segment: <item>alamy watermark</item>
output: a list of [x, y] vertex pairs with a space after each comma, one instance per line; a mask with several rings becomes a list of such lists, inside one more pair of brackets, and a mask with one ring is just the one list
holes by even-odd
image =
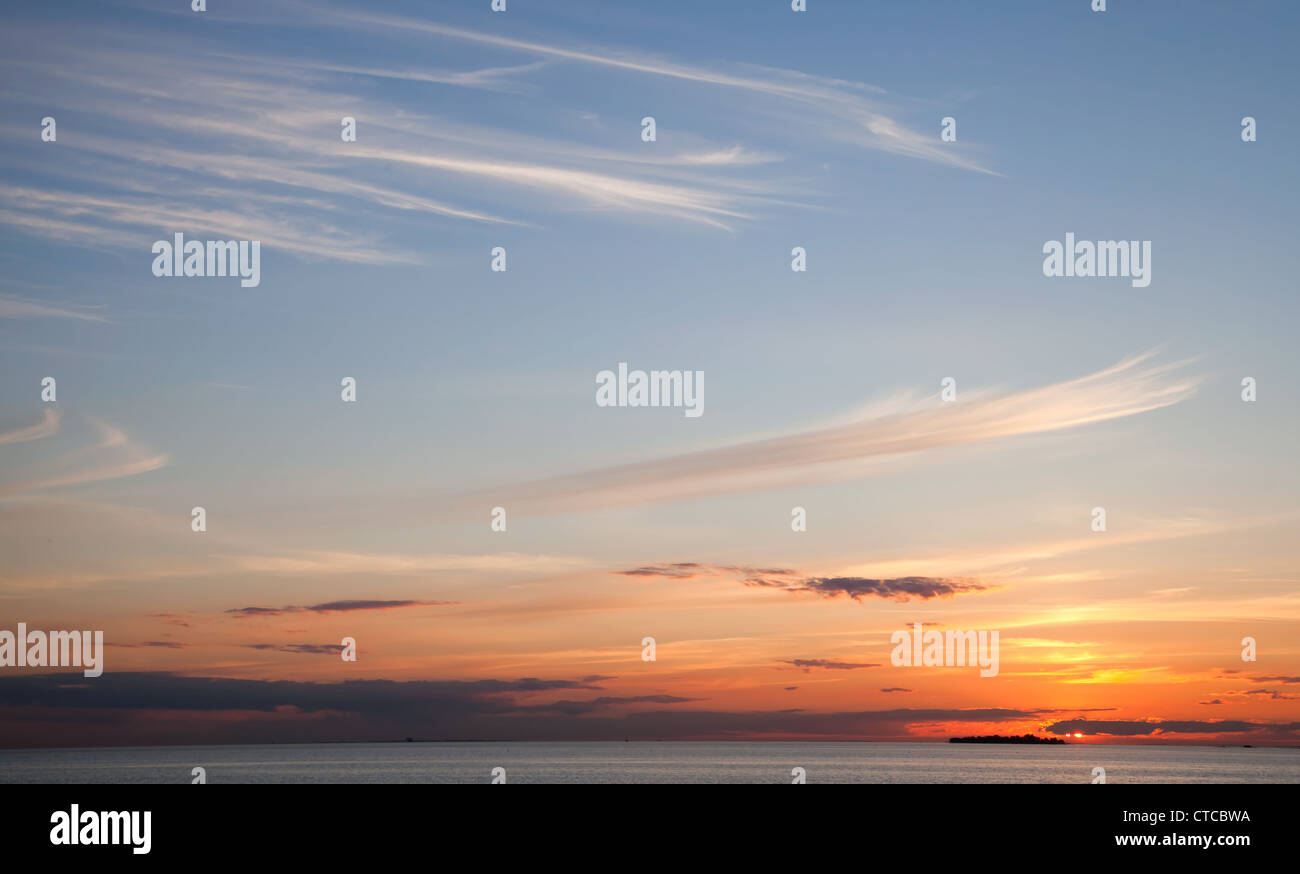
[[1151, 241], [1076, 241], [1073, 232], [1066, 234], [1064, 243], [1056, 240], [1048, 240], [1041, 249], [1046, 256], [1043, 263], [1043, 274], [1049, 277], [1132, 277], [1132, 287], [1146, 288], [1151, 283]]
[[151, 849], [151, 811], [81, 811], [79, 805], [72, 804], [69, 811], [55, 811], [50, 818], [51, 823], [50, 844], [58, 845], [130, 845], [134, 854], [148, 854]]
[[995, 677], [999, 671], [999, 631], [922, 631], [922, 623], [913, 623], [913, 631], [899, 630], [891, 634], [890, 643], [896, 645], [891, 654], [891, 664], [900, 667], [933, 666], [980, 666], [980, 677]]
[[601, 407], [685, 407], [685, 417], [700, 417], [703, 413], [703, 371], [680, 370], [658, 371], [628, 370], [627, 362], [619, 362], [618, 371], [602, 370], [596, 376], [596, 404]]
[[7, 629], [0, 630], [0, 667], [84, 667], [83, 673], [86, 678], [96, 678], [103, 674], [103, 631], [28, 631], [25, 623], [17, 622], [17, 634]]
[[161, 240], [154, 242], [151, 252], [156, 256], [151, 267], [155, 277], [214, 277], [241, 276], [241, 287], [257, 287], [260, 283], [260, 241], [184, 241], [183, 233], [177, 232], [172, 242]]

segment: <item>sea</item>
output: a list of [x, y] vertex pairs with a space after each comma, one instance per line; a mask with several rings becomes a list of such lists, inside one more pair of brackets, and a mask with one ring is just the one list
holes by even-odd
[[0, 783], [103, 784], [197, 783], [197, 767], [206, 783], [272, 784], [437, 783], [808, 783], [883, 784], [1024, 783], [1233, 783], [1300, 783], [1300, 748], [1073, 744], [1044, 746], [886, 742], [713, 741], [705, 742], [421, 742], [31, 749], [0, 750]]

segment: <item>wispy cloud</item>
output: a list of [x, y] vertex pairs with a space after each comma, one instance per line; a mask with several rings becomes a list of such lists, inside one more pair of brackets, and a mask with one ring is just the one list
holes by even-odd
[[213, 557], [225, 566], [246, 573], [291, 574], [397, 574], [449, 570], [476, 571], [524, 571], [549, 573], [579, 570], [591, 564], [589, 560], [569, 557], [526, 553], [503, 553], [483, 555], [444, 553], [418, 554], [388, 553], [364, 553], [312, 550], [286, 550], [276, 554], [243, 554]]
[[35, 318], [50, 318], [69, 319], [96, 322], [107, 322], [108, 320], [99, 314], [83, 308], [76, 308], [65, 305], [61, 306], [42, 302], [7, 296], [0, 296], [0, 318], [18, 319]]
[[1136, 415], [1179, 403], [1194, 394], [1197, 380], [1177, 374], [1183, 363], [1152, 364], [1148, 352], [1082, 378], [1036, 388], [949, 404], [933, 399], [896, 403], [894, 410], [844, 424], [810, 429], [791, 435], [735, 443], [714, 448], [494, 489], [492, 495], [508, 494], [515, 512], [559, 512], [750, 491], [798, 481], [832, 480], [863, 473], [851, 465], [875, 459], [1021, 435], [1038, 434]]
[[646, 566], [614, 572], [621, 575], [639, 577], [652, 577], [676, 579], [692, 579], [712, 571], [712, 569], [693, 562]]
[[245, 56], [229, 55], [232, 60], [260, 64], [279, 64], [302, 69], [426, 83], [496, 91], [519, 91], [530, 90], [529, 84], [520, 81], [518, 77], [538, 71], [545, 66], [545, 61], [517, 65], [483, 68], [464, 71], [413, 67], [401, 68], [341, 64], [303, 59], [279, 58], [270, 59]]
[[782, 102], [801, 120], [798, 130], [841, 139], [856, 145], [984, 173], [993, 172], [962, 151], [936, 142], [936, 136], [919, 134], [888, 113], [881, 99], [886, 92], [877, 86], [769, 67], [748, 67], [734, 72], [641, 53], [600, 48], [586, 49], [538, 42], [405, 17], [367, 12], [356, 13], [320, 6], [317, 11], [326, 20], [333, 19], [365, 27], [410, 33], [423, 33], [570, 62], [680, 80], [757, 95]]
[[[63, 471], [21, 481], [0, 485], [0, 498], [6, 498], [31, 492], [66, 486], [85, 484], [128, 477], [160, 469], [168, 463], [168, 455], [155, 453], [136, 443], [123, 431], [110, 424], [92, 417], [86, 417], [99, 433], [98, 442], [80, 448], [53, 460], [49, 466]], [[45, 419], [40, 426], [9, 433], [36, 433], [38, 437], [50, 436], [57, 429], [58, 417], [47, 410]], [[90, 455], [94, 461], [88, 464], [83, 460]], [[0, 443], [19, 442], [0, 438]]]
[[[320, 220], [304, 220], [288, 226], [271, 214], [250, 206], [238, 211], [221, 206], [205, 206], [133, 195], [82, 194], [68, 189], [49, 190], [15, 186], [0, 187], [0, 202], [8, 202], [12, 208], [0, 211], [0, 222], [57, 232], [62, 238], [91, 244], [113, 246], [135, 244], [147, 252], [149, 242], [161, 232], [179, 229], [237, 239], [251, 239], [298, 254], [366, 264], [418, 263], [418, 256], [385, 247]], [[62, 218], [45, 218], [44, 223], [30, 224], [30, 219], [54, 215]], [[142, 229], [136, 234], [121, 230], [126, 225]]]
[[[654, 161], [581, 143], [550, 141], [443, 119], [422, 118], [404, 106], [355, 89], [354, 68], [332, 63], [303, 61], [290, 71], [283, 64], [198, 51], [181, 61], [130, 50], [89, 50], [77, 56], [22, 62], [29, 69], [66, 81], [78, 96], [63, 103], [69, 111], [108, 116], [154, 134], [142, 146], [85, 130], [59, 146], [93, 154], [104, 164], [94, 194], [83, 191], [76, 166], [54, 169], [64, 177], [57, 187], [0, 187], [0, 221], [32, 234], [105, 248], [140, 244], [145, 235], [179, 228], [262, 242], [298, 255], [361, 263], [422, 263], [425, 254], [384, 241], [381, 230], [360, 233], [351, 217], [326, 220], [346, 204], [310, 201], [292, 191], [352, 199], [378, 211], [377, 227], [399, 236], [409, 229], [411, 213], [427, 213], [462, 222], [529, 224], [529, 220], [448, 202], [430, 191], [452, 187], [463, 197], [467, 183], [502, 187], [498, 200], [520, 207], [519, 189], [535, 193], [531, 209], [553, 211], [556, 196], [580, 208], [669, 217], [728, 229], [772, 193], [766, 185], [715, 184], [709, 168], [753, 166], [769, 159], [741, 146], [706, 148]], [[406, 70], [371, 70], [434, 83], [451, 78], [464, 85], [535, 71], [537, 63], [504, 69], [468, 71], [464, 77]], [[314, 107], [347, 107], [366, 106], [356, 143], [339, 143], [339, 111]], [[174, 171], [164, 191], [150, 190], [158, 165]], [[2, 128], [6, 138], [21, 140], [27, 133], [13, 125]], [[158, 69], [167, 69], [167, 87], [160, 87]], [[682, 169], [698, 168], [701, 172], [682, 177]], [[396, 169], [401, 185], [388, 183]]]
[[34, 441], [52, 436], [58, 432], [60, 419], [60, 413], [53, 409], [45, 409], [42, 414], [42, 419], [39, 423], [5, 432], [0, 432], [0, 445], [4, 445]]
[[[1192, 537], [1207, 537], [1229, 530], [1244, 529], [1259, 523], [1259, 519], [1240, 519], [1229, 521], [1195, 517], [1178, 517], [1158, 520], [1135, 520], [1129, 530], [1108, 532], [1105, 538], [1093, 536], [1050, 541], [1029, 542], [964, 550], [942, 550], [935, 553], [913, 553], [861, 562], [850, 560], [840, 571], [846, 575], [867, 576], [890, 576], [914, 573], [919, 569], [930, 575], [974, 573], [984, 576], [1003, 576], [1009, 573], [1018, 573], [1024, 565], [1048, 561], [1082, 552]], [[1075, 575], [1048, 577], [1065, 582], [1079, 577]]]
[[397, 609], [434, 606], [448, 606], [457, 603], [448, 601], [408, 600], [340, 600], [308, 606], [288, 606], [276, 608], [253, 606], [228, 609], [225, 612], [239, 618], [279, 616], [294, 613], [315, 613], [320, 614]]
[[[177, 229], [235, 239], [253, 239], [298, 256], [364, 264], [427, 262], [427, 252], [405, 241], [422, 213], [454, 222], [532, 224], [561, 208], [635, 217], [658, 217], [730, 230], [761, 216], [767, 207], [793, 204], [792, 186], [751, 171], [781, 161], [779, 137], [797, 129], [802, 153], [810, 138], [903, 155], [953, 167], [991, 172], [960, 147], [907, 127], [882, 89], [867, 84], [773, 68], [693, 62], [613, 49], [563, 46], [386, 14], [306, 5], [293, 6], [315, 26], [366, 31], [391, 48], [429, 36], [525, 56], [519, 62], [450, 70], [410, 60], [382, 64], [355, 62], [304, 47], [298, 57], [267, 57], [216, 50], [202, 39], [170, 36], [162, 50], [149, 33], [116, 29], [92, 46], [53, 40], [52, 52], [5, 58], [0, 64], [51, 83], [49, 109], [83, 117], [75, 136], [60, 138], [59, 147], [93, 156], [91, 161], [40, 167], [59, 180], [47, 186], [0, 187], [0, 221], [23, 233], [104, 249], [137, 246]], [[453, 118], [422, 117], [408, 102], [380, 98], [364, 81], [375, 78], [428, 86], [539, 94], [564, 109], [567, 93], [549, 73], [579, 65], [688, 82], [707, 90], [721, 88], [758, 104], [734, 107], [739, 121], [765, 119], [762, 149], [736, 140], [744, 128], [727, 119], [725, 141], [710, 141], [706, 132], [676, 131], [662, 149], [600, 148], [587, 140], [527, 136], [514, 129], [468, 125]], [[0, 305], [18, 317], [96, 318], [78, 309], [18, 302]], [[359, 118], [360, 134], [354, 143], [339, 142], [339, 118], [350, 110]], [[130, 143], [101, 133], [126, 123], [141, 134]], [[43, 45], [41, 24], [25, 24], [22, 40]], [[370, 211], [365, 224], [342, 212], [351, 203]], [[17, 142], [29, 136], [22, 126], [7, 125], [2, 135]], [[500, 208], [463, 202], [482, 197]]]

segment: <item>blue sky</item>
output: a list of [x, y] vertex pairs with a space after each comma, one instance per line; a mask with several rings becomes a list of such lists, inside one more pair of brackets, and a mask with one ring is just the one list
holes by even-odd
[[[619, 4], [512, 0], [502, 15], [483, 2], [349, 4], [212, 2], [203, 14], [182, 3], [75, 3], [6, 9], [0, 204], [0, 433], [41, 420], [40, 379], [58, 377], [57, 434], [5, 446], [3, 499], [14, 515], [42, 507], [69, 540], [61, 559], [84, 571], [111, 557], [123, 568], [195, 556], [186, 525], [191, 506], [207, 506], [214, 526], [256, 552], [338, 549], [370, 554], [513, 553], [636, 563], [684, 558], [852, 569], [855, 561], [1075, 536], [1103, 504], [1123, 531], [1189, 530], [1154, 556], [1121, 548], [1072, 573], [1101, 574], [1116, 597], [1139, 576], [1183, 579], [1215, 565], [1256, 568], [1267, 600], [1294, 556], [1285, 534], [1295, 511], [1296, 322], [1295, 7], [1278, 3], [1113, 2], [1103, 15], [1073, 2], [840, 3], [816, 0], [800, 15], [781, 2]], [[507, 547], [487, 529], [488, 507], [517, 499], [519, 484], [816, 429], [863, 413], [909, 416], [953, 376], [962, 399], [1028, 391], [1084, 377], [1155, 349], [1110, 388], [1119, 393], [1186, 384], [1175, 400], [1081, 428], [1046, 427], [876, 460], [874, 467], [771, 484], [747, 468], [743, 487], [597, 509], [512, 516]], [[634, 367], [704, 371], [706, 415], [594, 406], [595, 374], [624, 361]], [[179, 231], [194, 239], [261, 239], [261, 286], [244, 289], [235, 280], [154, 278], [150, 245]], [[1154, 280], [1044, 278], [1041, 247], [1069, 231], [1084, 239], [1152, 240]], [[90, 591], [21, 596], [15, 607], [54, 613], [66, 603], [174, 597], [124, 573]], [[49, 569], [33, 521], [10, 541], [17, 577]], [[793, 505], [810, 508], [807, 537], [788, 538]], [[265, 583], [229, 572], [220, 585], [252, 593]], [[1259, 403], [1240, 402], [1241, 377], [1259, 379]], [[358, 404], [339, 402], [341, 377], [358, 379]], [[92, 521], [117, 510], [132, 521], [120, 532]], [[807, 248], [809, 271], [790, 272], [791, 247]], [[340, 141], [340, 117], [357, 118], [358, 142]], [[493, 246], [508, 249], [507, 273], [488, 270]], [[1258, 119], [1258, 142], [1241, 142], [1242, 116]], [[958, 142], [939, 142], [942, 117], [956, 118]], [[656, 117], [658, 141], [641, 142], [641, 118]], [[57, 118], [57, 142], [40, 141], [40, 120]], [[184, 596], [217, 609], [213, 586]], [[482, 510], [463, 510], [463, 493], [484, 495]], [[176, 542], [149, 526], [177, 519]]]
[[[657, 160], [738, 149], [757, 164], [682, 170], [605, 162], [625, 178], [690, 179], [711, 193], [727, 183], [762, 193], [728, 199], [727, 230], [647, 207], [602, 208], [581, 197], [376, 161], [337, 172], [521, 223], [476, 222], [389, 208], [359, 198], [258, 207], [306, 236], [324, 214], [350, 259], [387, 251], [418, 262], [383, 266], [284, 250], [268, 239], [260, 290], [152, 279], [129, 245], [73, 245], [9, 227], [4, 255], [13, 294], [95, 306], [110, 322], [10, 321], [12, 393], [55, 366], [68, 375], [64, 391], [166, 428], [179, 419], [197, 454], [237, 452], [248, 465], [271, 429], [301, 464], [331, 454], [294, 440], [292, 420], [334, 392], [337, 372], [358, 376], [366, 402], [348, 427], [408, 452], [427, 441], [376, 420], [435, 429], [442, 448], [521, 455], [511, 424], [525, 419], [549, 438], [525, 454], [563, 466], [637, 438], [673, 446], [840, 413], [879, 392], [929, 388], [946, 374], [964, 386], [1025, 385], [1078, 375], [1162, 343], [1229, 368], [1277, 372], [1292, 304], [1294, 200], [1272, 196], [1295, 182], [1284, 150], [1296, 133], [1285, 86], [1287, 31], [1267, 5], [1145, 5], [1082, 15], [1073, 4], [999, 4], [996, 16], [977, 4], [819, 4], [802, 16], [775, 4], [666, 4], [653, 12], [569, 3], [518, 4], [500, 16], [466, 3], [398, 5], [360, 21], [313, 13], [307, 6], [221, 3], [201, 14], [147, 6], [86, 4], [76, 25], [33, 10], [9, 32], [9, 183], [90, 194], [146, 185], [157, 199], [178, 203], [193, 190], [204, 208], [239, 211], [240, 191], [271, 195], [276, 187], [205, 173], [204, 152], [257, 155], [277, 151], [265, 138], [289, 130], [327, 155], [344, 151], [329, 118], [358, 116], [363, 148], [404, 142], [392, 126], [415, 125], [456, 155], [486, 153], [570, 168], [564, 149]], [[852, 119], [762, 93], [409, 29], [409, 21], [632, 62], [787, 82], [796, 70], [838, 98], [847, 94], [932, 141], [945, 114], [957, 118], [959, 142], [946, 150], [998, 176], [855, 144]], [[588, 375], [622, 360], [709, 373], [709, 416], [694, 422], [593, 416]], [[1085, 284], [1041, 278], [1039, 246], [1069, 230], [1084, 238], [1153, 239], [1156, 282], [1139, 291], [1116, 279]], [[273, 89], [240, 114], [240, 97], [213, 97], [209, 73], [241, 78], [235, 57], [312, 99], [284, 108], [303, 123], [273, 121]], [[478, 88], [322, 71], [294, 64], [422, 73], [517, 68]], [[222, 100], [221, 133], [184, 122], [195, 104], [185, 92], [137, 97], [174, 80], [198, 100]], [[176, 150], [188, 170], [129, 160], [135, 141]], [[62, 132], [57, 156], [17, 119], [55, 114]], [[26, 346], [130, 356], [110, 368]], [[573, 416], [591, 416], [591, 447], [562, 439]], [[512, 263], [507, 276], [487, 272], [487, 250], [506, 244]], [[805, 276], [786, 270], [792, 244], [809, 248], [812, 268]], [[174, 223], [129, 227], [142, 241], [170, 237]], [[1240, 143], [1239, 117], [1259, 117], [1261, 141]], [[228, 414], [249, 418], [246, 444], [220, 426]], [[657, 116], [659, 142], [639, 142], [639, 118]], [[79, 142], [90, 135], [114, 141], [97, 152]], [[200, 390], [209, 381], [250, 389]], [[284, 148], [286, 167], [305, 154]], [[302, 187], [277, 191], [310, 200]]]

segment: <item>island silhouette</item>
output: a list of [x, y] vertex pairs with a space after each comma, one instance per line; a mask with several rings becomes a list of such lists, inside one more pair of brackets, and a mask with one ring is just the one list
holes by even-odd
[[1064, 740], [1057, 738], [1041, 738], [1031, 734], [1026, 734], [1021, 736], [1004, 736], [998, 735], [955, 737], [949, 739], [948, 743], [974, 743], [997, 744], [1043, 744], [1062, 745], [1068, 743]]

